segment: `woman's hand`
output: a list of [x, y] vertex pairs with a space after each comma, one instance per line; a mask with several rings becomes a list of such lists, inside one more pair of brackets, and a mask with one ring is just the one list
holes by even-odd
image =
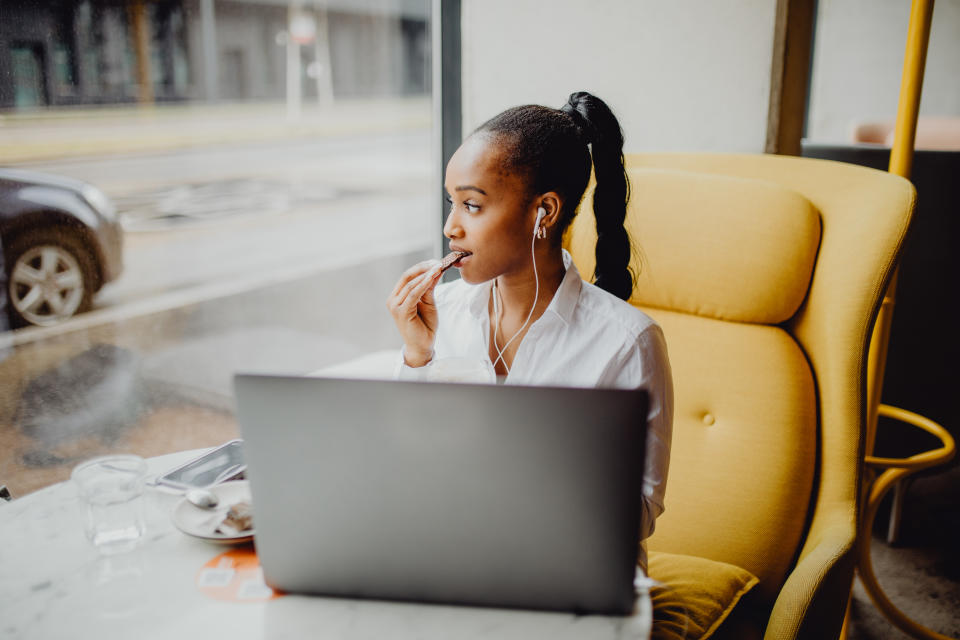
[[439, 263], [434, 259], [413, 266], [403, 274], [387, 300], [387, 306], [397, 326], [404, 341], [404, 353], [407, 366], [420, 367], [429, 363], [432, 358], [436, 331], [438, 323], [438, 315], [434, 301], [433, 290], [439, 280], [441, 272]]

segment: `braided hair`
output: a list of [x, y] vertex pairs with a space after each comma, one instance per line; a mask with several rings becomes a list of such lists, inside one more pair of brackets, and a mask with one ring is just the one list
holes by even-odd
[[597, 286], [625, 300], [630, 298], [633, 287], [633, 276], [629, 269], [631, 245], [624, 223], [629, 192], [629, 182], [624, 168], [622, 131], [616, 117], [602, 100], [586, 92], [572, 93], [566, 104], [557, 109], [536, 105], [523, 105], [506, 110], [480, 126], [474, 133], [492, 136], [499, 145], [506, 168], [525, 177], [529, 197], [555, 190], [563, 202], [558, 223], [560, 236], [573, 220], [589, 180], [592, 160], [596, 181], [593, 205], [597, 231], [595, 282]]

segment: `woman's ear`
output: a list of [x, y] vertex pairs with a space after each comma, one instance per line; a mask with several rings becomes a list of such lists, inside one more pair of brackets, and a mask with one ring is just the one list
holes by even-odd
[[558, 223], [560, 218], [560, 213], [562, 202], [559, 196], [556, 192], [548, 192], [541, 195], [537, 200], [537, 207], [542, 207], [547, 211], [541, 223], [542, 226], [549, 229]]

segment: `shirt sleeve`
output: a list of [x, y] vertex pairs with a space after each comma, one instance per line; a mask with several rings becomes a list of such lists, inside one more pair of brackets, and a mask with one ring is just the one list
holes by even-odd
[[648, 425], [643, 483], [643, 500], [641, 518], [640, 537], [643, 541], [653, 533], [656, 519], [664, 510], [664, 496], [668, 471], [672, 436], [673, 398], [672, 374], [665, 341], [661, 328], [654, 324], [643, 331], [625, 351], [624, 356], [611, 371], [613, 386], [623, 388], [646, 388], [649, 394]]
[[429, 367], [433, 364], [434, 360], [432, 358], [425, 366], [413, 368], [407, 365], [405, 359], [405, 348], [401, 348], [397, 360], [394, 373], [395, 380], [412, 381], [422, 381], [426, 380]]

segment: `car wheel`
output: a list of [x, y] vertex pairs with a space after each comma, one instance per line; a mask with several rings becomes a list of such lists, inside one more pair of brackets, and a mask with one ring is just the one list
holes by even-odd
[[15, 326], [33, 325], [44, 326], [54, 325], [90, 308], [95, 287], [95, 265], [91, 254], [73, 232], [64, 227], [28, 231], [13, 238], [6, 249], [8, 285], [8, 304], [11, 323]]

